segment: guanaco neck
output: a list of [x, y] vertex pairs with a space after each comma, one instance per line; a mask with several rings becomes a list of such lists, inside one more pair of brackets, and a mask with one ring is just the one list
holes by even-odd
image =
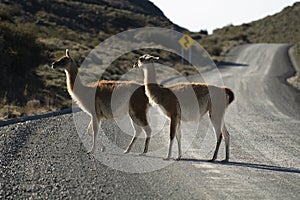
[[143, 68], [144, 74], [144, 83], [147, 87], [150, 84], [157, 84], [156, 76], [156, 72], [154, 67], [154, 63], [153, 63], [148, 66]]
[[156, 76], [156, 72], [154, 67], [154, 63], [152, 63], [152, 64], [146, 67], [146, 65], [143, 69], [144, 73], [144, 75], [145, 93], [149, 100], [149, 103], [153, 106], [154, 106], [158, 103], [154, 101], [156, 95], [159, 88], [158, 84], [157, 83]]
[[67, 79], [67, 87], [68, 91], [70, 94], [74, 93], [75, 82], [76, 80], [76, 90], [80, 89], [84, 87], [81, 81], [79, 76], [77, 76], [78, 74], [78, 69], [77, 65], [74, 60], [73, 63], [68, 67], [65, 70], [66, 75]]

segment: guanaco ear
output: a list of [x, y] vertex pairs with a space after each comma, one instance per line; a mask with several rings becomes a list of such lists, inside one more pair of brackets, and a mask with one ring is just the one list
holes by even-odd
[[160, 58], [158, 57], [157, 57], [149, 55], [150, 56], [146, 59], [151, 60], [151, 59], [154, 60], [158, 60]]
[[151, 55], [147, 54], [146, 54], [142, 56], [145, 60], [148, 60], [153, 59], [158, 60], [159, 58], [160, 57], [155, 57]]
[[70, 58], [69, 49], [66, 49], [66, 57]]

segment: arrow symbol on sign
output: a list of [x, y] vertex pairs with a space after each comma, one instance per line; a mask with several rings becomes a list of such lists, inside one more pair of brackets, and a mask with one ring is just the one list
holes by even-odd
[[189, 43], [189, 39], [186, 35], [184, 38], [185, 40], [184, 47], [187, 48]]
[[181, 46], [183, 48], [186, 50], [187, 50], [192, 46], [194, 42], [192, 38], [188, 35], [186, 35], [186, 34], [182, 36], [178, 41], [178, 42]]

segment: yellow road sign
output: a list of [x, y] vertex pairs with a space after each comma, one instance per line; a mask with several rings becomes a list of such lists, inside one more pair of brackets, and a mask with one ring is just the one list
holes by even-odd
[[187, 50], [193, 45], [194, 41], [189, 35], [185, 34], [178, 40], [178, 42], [182, 47], [183, 48], [186, 50]]

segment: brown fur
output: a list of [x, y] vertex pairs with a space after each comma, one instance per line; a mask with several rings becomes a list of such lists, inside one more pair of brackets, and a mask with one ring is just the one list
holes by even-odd
[[[78, 75], [78, 67], [75, 61], [72, 60], [69, 54], [68, 50], [66, 50], [66, 55], [52, 63], [52, 68], [64, 68], [67, 76], [67, 85], [68, 91], [72, 98], [79, 106], [83, 110], [91, 116], [91, 121], [88, 127], [88, 132], [93, 138], [93, 144], [92, 149], [88, 152], [94, 152], [96, 147], [95, 143], [99, 127], [103, 118], [109, 119], [114, 118], [113, 114], [117, 114], [119, 116], [124, 116], [128, 112], [131, 117], [133, 126], [135, 130], [135, 134], [125, 153], [129, 152], [134, 142], [141, 131], [141, 127], [145, 130], [147, 137], [145, 144], [144, 153], [147, 153], [151, 132], [146, 116], [147, 109], [149, 105], [148, 99], [146, 95], [144, 86], [138, 83], [131, 81], [108, 81], [104, 80], [84, 85], [82, 84]], [[115, 108], [117, 112], [113, 112], [111, 103], [112, 101], [112, 96], [114, 91], [120, 91], [121, 98], [129, 99], [129, 104], [127, 105], [120, 99], [122, 103], [117, 103]]]
[[[163, 111], [165, 115], [169, 117], [171, 121], [170, 128], [170, 138], [169, 151], [166, 159], [170, 159], [172, 151], [172, 146], [175, 135], [178, 143], [178, 159], [180, 159], [182, 155], [181, 150], [181, 141], [180, 124], [181, 120], [185, 121], [189, 121], [197, 119], [201, 117], [208, 112], [217, 136], [217, 143], [212, 161], [213, 161], [217, 158], [218, 150], [223, 136], [225, 140], [226, 152], [226, 157], [224, 161], [229, 161], [229, 135], [224, 122], [225, 111], [227, 107], [234, 99], [234, 94], [231, 89], [224, 87], [219, 87], [203, 83], [179, 83], [168, 86], [161, 86], [156, 83], [156, 78], [153, 60], [157, 60], [159, 58], [145, 54], [139, 58], [136, 65], [143, 68], [144, 74], [144, 82], [147, 95], [151, 104], [154, 105], [158, 105]], [[195, 113], [195, 107], [189, 100], [189, 96], [193, 90], [199, 105], [199, 113]], [[184, 101], [183, 105], [180, 104], [180, 101]], [[144, 65], [145, 62], [150, 64]]]

